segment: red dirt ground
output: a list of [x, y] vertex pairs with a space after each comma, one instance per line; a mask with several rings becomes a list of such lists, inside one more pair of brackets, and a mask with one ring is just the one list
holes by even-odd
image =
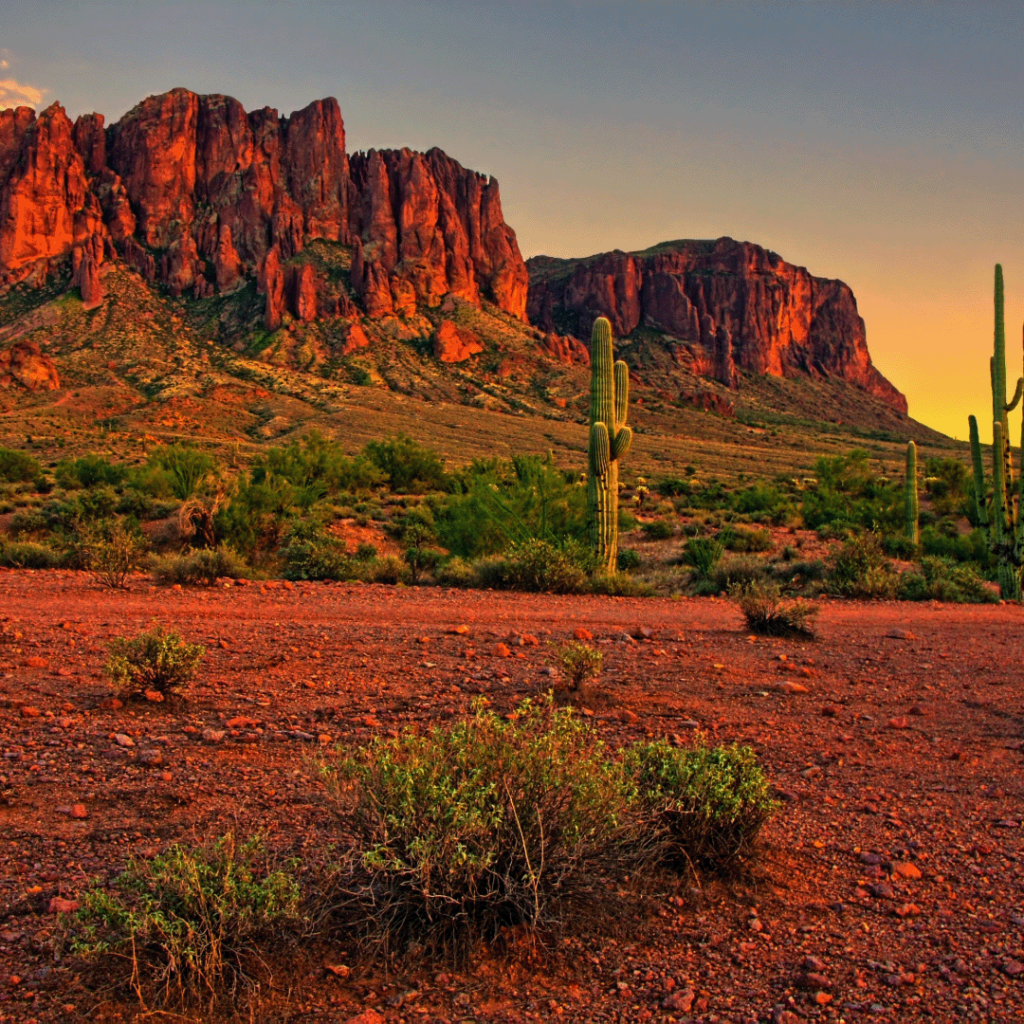
[[[276, 848], [315, 855], [332, 825], [308, 757], [319, 742], [351, 743], [462, 713], [480, 692], [501, 710], [548, 687], [546, 640], [562, 641], [584, 626], [605, 653], [605, 671], [583, 703], [601, 734], [613, 744], [645, 735], [687, 737], [696, 723], [716, 740], [754, 745], [782, 798], [782, 810], [768, 827], [764, 878], [738, 887], [676, 885], [655, 896], [646, 928], [619, 938], [572, 937], [539, 965], [521, 956], [480, 955], [462, 974], [440, 969], [382, 976], [354, 963], [344, 979], [326, 971], [320, 951], [310, 951], [302, 971], [278, 982], [282, 995], [254, 1014], [256, 1020], [519, 1021], [875, 1021], [1024, 1020], [1024, 917], [1022, 805], [1024, 609], [1013, 606], [952, 606], [822, 601], [817, 642], [753, 640], [726, 601], [557, 597], [339, 584], [260, 584], [203, 591], [156, 590], [140, 577], [128, 593], [104, 591], [77, 573], [0, 571], [0, 1022], [131, 1018], [131, 1006], [97, 1005], [72, 959], [55, 957], [52, 897], [73, 899], [91, 877], [116, 873], [131, 852], [151, 854], [172, 841], [236, 830], [264, 832]], [[102, 669], [108, 639], [141, 631], [155, 618], [209, 647], [202, 675], [186, 702], [112, 708]], [[538, 637], [539, 646], [513, 644], [520, 632]], [[627, 638], [641, 626], [654, 631], [650, 640]], [[226, 735], [212, 743], [201, 736], [208, 726]], [[132, 736], [132, 748], [113, 743], [115, 732]], [[88, 816], [76, 820], [67, 810], [81, 802]], [[498, 642], [510, 644], [510, 658], [494, 654]], [[783, 683], [798, 683], [807, 692], [785, 693]]]

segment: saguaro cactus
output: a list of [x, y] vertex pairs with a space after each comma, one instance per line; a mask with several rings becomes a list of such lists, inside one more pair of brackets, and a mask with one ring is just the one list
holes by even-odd
[[613, 342], [610, 322], [602, 316], [596, 320], [592, 331], [591, 354], [591, 375], [588, 494], [591, 540], [599, 571], [611, 574], [617, 570], [618, 536], [618, 464], [630, 446], [632, 433], [627, 424], [629, 374], [627, 365], [621, 360], [613, 363]]
[[908, 442], [906, 456], [905, 493], [906, 536], [916, 546], [919, 542], [919, 506], [916, 444], [912, 440]]
[[[997, 558], [1000, 589], [1004, 599], [1020, 601], [1021, 597], [1021, 567], [1024, 560], [1024, 473], [1019, 482], [1020, 493], [1015, 495], [1008, 415], [1020, 402], [1024, 388], [1024, 378], [1018, 379], [1013, 397], [1009, 402], [1006, 398], [1006, 380], [1003, 277], [1001, 264], [995, 266], [994, 327], [994, 353], [990, 361], [993, 408], [993, 494], [988, 502], [977, 419], [973, 416], [969, 417], [970, 436], [974, 477], [974, 506], [978, 524], [989, 528], [990, 547]], [[1024, 429], [1022, 429], [1022, 451], [1024, 451]]]

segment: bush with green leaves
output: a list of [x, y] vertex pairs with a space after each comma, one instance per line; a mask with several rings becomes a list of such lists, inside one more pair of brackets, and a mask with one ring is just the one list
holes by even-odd
[[84, 567], [97, 582], [112, 589], [124, 589], [130, 576], [141, 568], [148, 548], [147, 542], [134, 521], [119, 518], [102, 524], [96, 524], [84, 530], [81, 539], [82, 549], [80, 555]]
[[587, 574], [583, 564], [588, 556], [583, 550], [561, 549], [546, 541], [533, 539], [510, 548], [501, 560], [496, 577], [496, 585], [502, 589], [506, 589], [542, 593], [565, 594], [584, 593], [587, 588]]
[[672, 537], [676, 531], [673, 523], [664, 519], [658, 519], [642, 524], [642, 529], [648, 540], [664, 540]]
[[746, 586], [754, 583], [767, 581], [771, 573], [770, 565], [763, 559], [750, 555], [734, 555], [719, 562], [712, 573], [711, 581], [716, 593], [726, 592], [733, 586]]
[[847, 540], [833, 550], [828, 559], [827, 584], [830, 591], [841, 596], [866, 599], [893, 599], [898, 595], [899, 577], [891, 563], [886, 557], [879, 537], [871, 532]]
[[125, 871], [107, 886], [90, 888], [82, 895], [80, 908], [64, 922], [73, 952], [110, 971], [143, 1002], [180, 1009], [202, 1006], [211, 1011], [222, 999], [231, 1003], [253, 989], [266, 965], [265, 953], [282, 942], [283, 933], [301, 921], [300, 891], [293, 874], [295, 864], [276, 867], [259, 839], [240, 840], [230, 833], [198, 849], [175, 845], [151, 860], [131, 859]]
[[617, 568], [619, 572], [631, 572], [640, 569], [643, 563], [642, 559], [638, 551], [632, 548], [620, 548], [617, 557]]
[[559, 645], [554, 645], [553, 658], [555, 665], [562, 673], [572, 690], [582, 690], [585, 683], [599, 674], [603, 658], [603, 653], [591, 645], [580, 641], [572, 640]]
[[456, 556], [443, 561], [435, 570], [435, 579], [439, 585], [447, 587], [464, 589], [479, 585], [479, 577], [476, 567], [463, 559]]
[[55, 470], [55, 478], [58, 486], [67, 490], [82, 489], [90, 489], [100, 486], [117, 487], [126, 477], [126, 467], [111, 462], [106, 458], [97, 454], [91, 453], [77, 458], [61, 460]]
[[684, 563], [690, 567], [694, 579], [698, 581], [710, 580], [715, 569], [724, 554], [724, 545], [718, 537], [704, 537], [692, 537], [686, 543], [682, 558]]
[[755, 580], [747, 583], [735, 583], [729, 589], [729, 596], [737, 605], [744, 616], [747, 630], [758, 635], [785, 637], [813, 637], [812, 620], [818, 611], [817, 607], [799, 599], [785, 598], [778, 583], [765, 580]]
[[62, 566], [64, 562], [63, 554], [48, 545], [29, 541], [6, 541], [0, 537], [0, 567], [16, 569], [50, 569]]
[[113, 685], [124, 695], [128, 697], [154, 691], [166, 696], [172, 695], [183, 689], [194, 676], [205, 654], [205, 646], [185, 642], [179, 634], [156, 625], [134, 638], [115, 638], [108, 647], [110, 653], [105, 670]]
[[18, 450], [0, 447], [0, 482], [11, 483], [20, 483], [32, 481], [38, 479], [41, 474], [41, 467], [36, 459], [24, 452]]
[[684, 874], [696, 868], [719, 874], [731, 874], [754, 858], [761, 830], [776, 808], [767, 778], [750, 747], [730, 746], [709, 747], [699, 734], [694, 748], [676, 749], [663, 740], [636, 744], [625, 751], [624, 768], [635, 789], [634, 802], [652, 815], [652, 825], [660, 834], [657, 846], [666, 862]]
[[904, 600], [935, 600], [954, 603], [993, 603], [999, 600], [999, 592], [984, 580], [971, 565], [957, 563], [950, 559], [938, 557], [923, 557], [919, 571], [912, 570], [901, 575], [899, 582], [899, 597]]
[[211, 549], [201, 549], [181, 554], [157, 558], [152, 561], [153, 576], [159, 584], [187, 586], [202, 585], [212, 586], [220, 579], [245, 579], [250, 571], [244, 560], [229, 547], [219, 546]]
[[769, 551], [772, 547], [771, 535], [767, 530], [746, 528], [741, 526], [735, 526], [729, 525], [720, 532], [719, 537], [727, 551], [739, 553], [751, 553]]
[[434, 952], [462, 952], [475, 938], [492, 939], [507, 926], [555, 926], [569, 902], [592, 899], [596, 892], [593, 870], [615, 852], [629, 808], [618, 767], [585, 723], [568, 709], [557, 709], [550, 700], [523, 703], [507, 718], [477, 705], [471, 718], [393, 739], [377, 739], [355, 752], [340, 748], [322, 764], [326, 784], [355, 840], [354, 853], [336, 899], [346, 925], [362, 928], [364, 938], [392, 953], [402, 953], [412, 941]]
[[443, 490], [448, 482], [442, 458], [434, 451], [419, 444], [403, 433], [390, 438], [367, 443], [364, 449], [365, 458], [380, 471], [392, 490], [401, 493], [422, 493], [433, 490]]

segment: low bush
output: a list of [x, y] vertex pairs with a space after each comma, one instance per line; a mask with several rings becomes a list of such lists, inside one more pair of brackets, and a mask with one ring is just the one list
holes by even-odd
[[19, 569], [49, 569], [58, 567], [63, 564], [63, 554], [46, 545], [32, 542], [0, 542], [0, 567]]
[[715, 569], [724, 554], [724, 545], [720, 539], [708, 537], [696, 537], [688, 540], [685, 546], [683, 556], [683, 562], [691, 568], [694, 578], [699, 581], [710, 580]]
[[119, 519], [85, 529], [79, 556], [82, 565], [99, 584], [114, 589], [124, 589], [130, 576], [141, 568], [147, 549], [147, 543], [135, 524]]
[[603, 658], [602, 653], [592, 646], [580, 641], [569, 641], [560, 645], [554, 645], [553, 659], [557, 668], [559, 668], [573, 690], [581, 690], [586, 682], [599, 674]]
[[642, 525], [642, 529], [649, 540], [664, 540], [672, 537], [676, 531], [673, 523], [664, 519], [656, 519]]
[[619, 550], [617, 557], [617, 569], [621, 572], [628, 572], [638, 570], [642, 565], [642, 560], [640, 554], [634, 549], [627, 548]]
[[804, 637], [813, 636], [812, 619], [817, 613], [817, 607], [799, 599], [784, 599], [778, 583], [757, 580], [744, 584], [733, 584], [729, 589], [729, 596], [736, 603], [743, 614], [749, 631], [758, 635]]
[[744, 586], [767, 580], [770, 574], [770, 569], [767, 562], [755, 556], [735, 556], [725, 559], [716, 566], [711, 578], [716, 588], [718, 593], [728, 591], [731, 587], [739, 585]]
[[410, 580], [410, 572], [408, 567], [402, 559], [394, 555], [385, 555], [367, 563], [363, 577], [369, 582], [391, 585], [404, 584]]
[[459, 557], [452, 557], [440, 565], [435, 571], [435, 580], [442, 586], [457, 588], [468, 588], [478, 585], [478, 574], [474, 566]]
[[266, 963], [259, 953], [281, 942], [282, 931], [300, 920], [300, 893], [290, 871], [274, 869], [260, 841], [251, 838], [243, 843], [230, 834], [196, 850], [177, 845], [151, 860], [130, 860], [126, 870], [108, 887], [87, 889], [75, 916], [66, 922], [73, 952], [101, 964], [105, 970], [121, 968], [119, 980], [132, 987], [140, 1001], [182, 1009], [204, 1004], [209, 1008], [225, 997], [233, 1001], [253, 988]]
[[171, 695], [185, 687], [194, 676], [205, 653], [205, 648], [201, 645], [187, 643], [177, 633], [155, 626], [134, 639], [116, 638], [109, 645], [110, 656], [105, 667], [106, 673], [116, 688], [125, 696], [139, 695], [154, 691], [164, 696]]
[[502, 557], [482, 560], [476, 564], [481, 585], [502, 589], [561, 594], [586, 592], [587, 576], [575, 549], [563, 549], [543, 540], [531, 539], [512, 547]]
[[925, 556], [922, 560], [920, 571], [905, 572], [899, 579], [899, 598], [906, 600], [934, 600], [956, 603], [993, 603], [999, 600], [999, 593], [983, 579], [971, 565], [957, 563], [949, 559]]
[[628, 809], [619, 771], [591, 730], [568, 709], [558, 710], [549, 699], [537, 705], [526, 700], [507, 718], [477, 706], [472, 717], [419, 734], [407, 733], [396, 739], [378, 739], [351, 754], [341, 748], [323, 763], [325, 783], [355, 840], [354, 854], [338, 884], [336, 904], [346, 926], [362, 928], [363, 938], [390, 953], [402, 953], [411, 942], [432, 952], [461, 954], [475, 938], [494, 939], [504, 927], [555, 926], [572, 900], [592, 902], [599, 883], [589, 873], [614, 853]]
[[41, 468], [37, 460], [26, 453], [21, 451], [0, 447], [0, 482], [15, 483], [28, 482], [36, 479], [40, 476]]
[[161, 557], [152, 561], [152, 572], [157, 582], [164, 585], [213, 585], [220, 579], [238, 579], [247, 577], [249, 569], [244, 560], [229, 547], [221, 546], [216, 548], [195, 550], [181, 555]]
[[307, 540], [292, 540], [280, 551], [285, 565], [283, 574], [286, 579], [319, 581], [328, 580], [349, 580], [360, 578], [366, 573], [369, 562], [356, 563], [337, 542], [323, 538]]
[[676, 749], [663, 740], [635, 745], [627, 750], [623, 762], [636, 790], [636, 802], [647, 810], [661, 834], [659, 846], [665, 861], [681, 873], [700, 868], [718, 874], [729, 874], [748, 863], [756, 853], [760, 832], [776, 806], [771, 798], [768, 780], [749, 746], [708, 747], [700, 735], [692, 749]]
[[878, 537], [871, 532], [846, 541], [832, 552], [828, 560], [827, 584], [830, 591], [841, 596], [868, 599], [891, 599], [897, 596], [899, 577], [885, 555]]
[[739, 526], [729, 526], [721, 532], [720, 537], [726, 550], [739, 553], [751, 553], [771, 550], [772, 546], [771, 534], [767, 530], [757, 529], [750, 529]]

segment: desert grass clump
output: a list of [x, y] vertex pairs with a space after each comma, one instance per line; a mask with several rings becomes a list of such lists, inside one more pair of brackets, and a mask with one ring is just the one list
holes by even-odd
[[126, 589], [128, 578], [142, 567], [147, 548], [146, 541], [136, 526], [122, 519], [118, 519], [86, 529], [82, 553], [84, 567], [96, 582], [111, 589]]
[[50, 569], [58, 567], [63, 564], [63, 555], [46, 544], [29, 541], [5, 541], [0, 537], [0, 567], [15, 569]]
[[603, 653], [594, 647], [581, 641], [574, 640], [558, 645], [553, 645], [553, 658], [555, 665], [562, 673], [572, 690], [582, 690], [586, 682], [598, 676], [603, 660]]
[[619, 768], [589, 727], [569, 709], [557, 709], [550, 698], [537, 704], [527, 700], [505, 718], [477, 704], [471, 718], [437, 727], [424, 734], [409, 732], [395, 739], [377, 739], [353, 753], [341, 748], [322, 763], [325, 784], [355, 841], [351, 856], [335, 880], [333, 904], [345, 931], [356, 929], [376, 951], [395, 956], [416, 949], [452, 957], [468, 951], [476, 939], [492, 940], [506, 927], [550, 928], [559, 926], [568, 907], [593, 904], [601, 890], [594, 871], [612, 855], [630, 811]]
[[904, 600], [935, 600], [954, 603], [993, 603], [999, 600], [999, 594], [992, 589], [971, 564], [959, 564], [944, 557], [924, 557], [921, 562], [920, 570], [904, 573], [899, 580], [899, 597]]
[[205, 653], [203, 645], [187, 643], [177, 633], [156, 625], [133, 639], [115, 638], [109, 646], [110, 655], [105, 667], [106, 674], [121, 694], [128, 697], [155, 692], [167, 697], [183, 689], [194, 676]]
[[720, 875], [733, 874], [755, 858], [761, 829], [777, 807], [771, 797], [769, 782], [750, 748], [737, 745], [710, 747], [699, 734], [694, 748], [676, 749], [663, 740], [635, 744], [624, 752], [625, 774], [635, 788], [634, 803], [645, 811], [650, 828], [656, 831], [663, 862], [684, 874], [697, 869]]
[[155, 559], [152, 564], [153, 576], [160, 585], [214, 585], [220, 579], [238, 579], [247, 577], [250, 571], [243, 558], [228, 546], [220, 546], [215, 548], [195, 550], [187, 553]]
[[880, 540], [874, 533], [866, 533], [854, 538], [848, 539], [832, 552], [828, 559], [827, 586], [831, 592], [840, 596], [865, 599], [894, 599], [898, 594], [899, 578], [890, 561], [886, 557]]
[[729, 596], [737, 604], [745, 619], [748, 631], [758, 635], [785, 637], [810, 637], [814, 635], [812, 620], [819, 610], [816, 606], [800, 599], [788, 599], [783, 597], [779, 583], [756, 580], [745, 584], [735, 584], [729, 588]]
[[300, 920], [300, 892], [290, 871], [275, 869], [258, 839], [242, 841], [229, 834], [197, 849], [176, 845], [151, 860], [130, 860], [126, 870], [108, 886], [87, 889], [74, 916], [65, 922], [72, 952], [93, 962], [115, 981], [134, 991], [142, 1004], [182, 1008], [204, 1005], [208, 1008], [251, 992], [266, 966], [261, 954], [280, 942], [286, 929]]

